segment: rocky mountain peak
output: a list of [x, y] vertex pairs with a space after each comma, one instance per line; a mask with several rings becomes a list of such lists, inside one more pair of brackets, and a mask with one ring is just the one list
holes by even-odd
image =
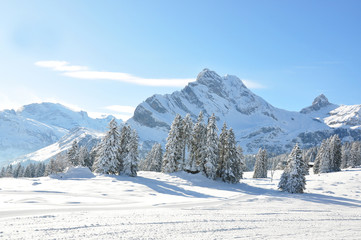
[[311, 106], [308, 107], [301, 110], [300, 112], [304, 114], [306, 114], [312, 112], [317, 111], [327, 106], [331, 105], [327, 98], [324, 94], [320, 94], [322, 95], [317, 96], [314, 100]]

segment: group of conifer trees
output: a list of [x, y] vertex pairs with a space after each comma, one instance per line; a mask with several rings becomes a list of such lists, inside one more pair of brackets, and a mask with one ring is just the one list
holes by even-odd
[[141, 164], [141, 170], [157, 171], [161, 171], [165, 173], [169, 173], [183, 171], [194, 173], [200, 172], [210, 179], [220, 179], [225, 182], [232, 183], [239, 182], [243, 174], [241, 161], [242, 157], [242, 151], [241, 147], [237, 146], [235, 136], [232, 128], [228, 129], [225, 123], [219, 136], [216, 124], [216, 118], [214, 114], [209, 118], [207, 124], [204, 123], [202, 111], [200, 113], [196, 122], [194, 125], [189, 114], [183, 118], [177, 114], [171, 126], [168, 136], [164, 154], [162, 152], [160, 144], [156, 143]]

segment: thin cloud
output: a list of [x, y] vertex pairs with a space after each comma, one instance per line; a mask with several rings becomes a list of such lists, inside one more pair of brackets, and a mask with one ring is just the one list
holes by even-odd
[[69, 63], [65, 61], [37, 61], [39, 62], [35, 62], [35, 65], [40, 67], [49, 68], [55, 71], [69, 72], [78, 71], [83, 71], [88, 70], [88, 67], [85, 66], [69, 65]]
[[109, 116], [110, 115], [114, 116], [115, 118], [120, 119], [125, 122], [126, 121], [132, 117], [132, 115], [124, 114], [111, 113], [95, 112], [88, 112], [88, 115], [92, 118], [105, 118]]
[[[176, 87], [181, 87], [185, 86], [189, 83], [197, 80], [193, 78], [144, 78], [136, 76], [126, 73], [118, 72], [96, 71], [91, 70], [86, 66], [70, 65], [70, 63], [66, 61], [39, 61], [34, 64], [40, 67], [48, 68], [54, 71], [62, 72], [62, 75], [69, 77], [80, 79], [91, 80], [105, 80], [116, 81], [133, 84], [145, 86], [149, 86]], [[247, 80], [243, 80], [244, 84], [251, 89], [262, 89], [267, 87], [259, 83], [253, 81]]]
[[253, 81], [247, 80], [242, 80], [242, 81], [246, 86], [247, 88], [252, 89], [263, 89], [267, 87], [259, 83]]
[[167, 78], [163, 79], [153, 78], [143, 78], [132, 75], [127, 73], [117, 72], [95, 71], [89, 70], [89, 68], [85, 66], [81, 66], [71, 65], [65, 61], [39, 61], [34, 64], [40, 67], [49, 68], [54, 71], [59, 71], [63, 72], [62, 75], [69, 77], [81, 79], [96, 80], [109, 80], [122, 82], [129, 83], [146, 86], [153, 86], [176, 87], [181, 87], [186, 85], [191, 82], [196, 80], [192, 78]]

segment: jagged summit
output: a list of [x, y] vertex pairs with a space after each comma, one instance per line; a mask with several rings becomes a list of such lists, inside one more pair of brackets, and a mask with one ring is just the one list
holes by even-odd
[[305, 108], [300, 111], [300, 112], [304, 114], [309, 114], [307, 113], [318, 111], [323, 108], [328, 106], [332, 105], [328, 100], [326, 96], [324, 94], [320, 94], [322, 95], [317, 96], [314, 100], [311, 106]]

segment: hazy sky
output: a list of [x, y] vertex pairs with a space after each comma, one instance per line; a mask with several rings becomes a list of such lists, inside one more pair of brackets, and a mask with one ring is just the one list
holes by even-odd
[[292, 1], [253, 0], [185, 1], [79, 1], [57, 1], [3, 0], [0, 5], [0, 109], [18, 107], [32, 102], [51, 101], [75, 106], [90, 112], [115, 113], [125, 118], [130, 115], [134, 108], [148, 97], [156, 93], [164, 94], [179, 90], [195, 78], [203, 68], [209, 68], [221, 75], [231, 74], [247, 80], [246, 84], [257, 94], [277, 107], [297, 111], [310, 104], [317, 95], [324, 93], [331, 102], [338, 104], [361, 104], [361, 0], [335, 1], [330, 0]]

